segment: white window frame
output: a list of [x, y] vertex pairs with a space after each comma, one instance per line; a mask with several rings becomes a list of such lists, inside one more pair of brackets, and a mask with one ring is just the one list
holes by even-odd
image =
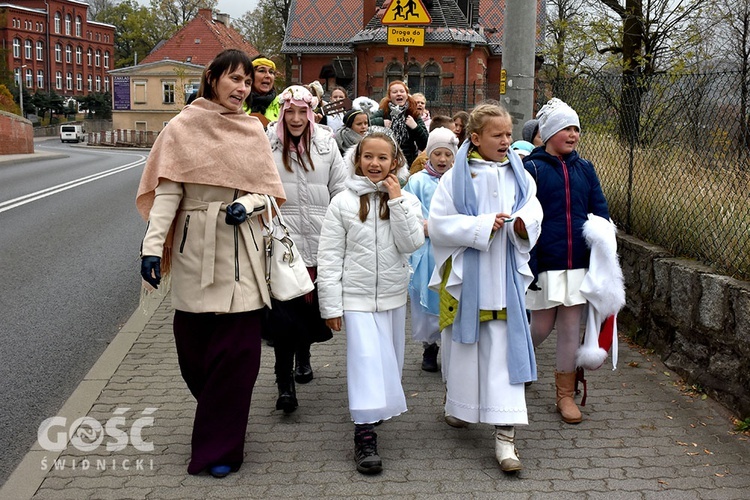
[[76, 64], [81, 65], [82, 65], [82, 47], [78, 46], [77, 48], [76, 46]]
[[82, 91], [83, 89], [83, 80], [82, 75], [81, 73], [77, 73], [76, 78], [76, 87], [77, 91]]
[[68, 63], [72, 63], [72, 46], [70, 45], [66, 45], [65, 52], [65, 62]]
[[16, 58], [20, 59], [21, 57], [21, 42], [20, 38], [14, 38], [12, 43], [13, 45], [13, 57]]
[[44, 43], [41, 41], [37, 41], [36, 44], [36, 60], [39, 61], [43, 61], [44, 47]]
[[77, 37], [81, 37], [82, 27], [82, 21], [80, 16], [77, 16], [75, 22], [75, 33]]
[[30, 60], [32, 59], [33, 55], [33, 44], [32, 40], [28, 39], [24, 41], [24, 55], [25, 59]]
[[58, 34], [61, 32], [61, 14], [58, 12], [56, 12], [54, 18], [54, 25], [55, 33]]
[[71, 29], [72, 19], [70, 14], [66, 14], [65, 19], [65, 35], [71, 36]]
[[37, 72], [37, 88], [44, 88], [44, 71], [40, 69]]
[[60, 43], [56, 43], [55, 48], [55, 61], [58, 62], [62, 62], [62, 46]]
[[72, 72], [67, 72], [66, 77], [66, 90], [73, 90], [73, 77]]
[[62, 90], [62, 73], [61, 71], [57, 71], [55, 77], [55, 86], [57, 90]]

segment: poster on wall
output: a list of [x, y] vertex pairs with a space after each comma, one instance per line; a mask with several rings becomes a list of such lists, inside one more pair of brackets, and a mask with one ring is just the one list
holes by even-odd
[[130, 104], [131, 102], [130, 95], [130, 76], [114, 76], [113, 83], [113, 110], [131, 110]]

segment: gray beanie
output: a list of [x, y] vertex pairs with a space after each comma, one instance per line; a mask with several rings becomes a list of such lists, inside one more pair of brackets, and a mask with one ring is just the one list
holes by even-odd
[[538, 131], [539, 123], [538, 119], [533, 119], [526, 121], [522, 129], [522, 139], [528, 142], [533, 143], [533, 139]]

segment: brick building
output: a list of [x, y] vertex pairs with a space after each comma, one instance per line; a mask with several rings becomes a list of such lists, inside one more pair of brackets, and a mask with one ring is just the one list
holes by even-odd
[[[391, 80], [405, 80], [413, 92], [424, 92], [430, 108], [441, 108], [446, 112], [467, 108], [479, 100], [498, 97], [502, 56], [502, 44], [505, 0], [421, 0], [432, 21], [420, 28], [424, 28], [424, 46], [400, 46], [387, 44], [387, 26], [382, 24], [383, 16], [391, 5], [391, 0], [294, 0], [292, 4], [282, 51], [292, 62], [291, 83], [306, 83], [319, 79], [327, 89], [334, 85], [346, 86], [352, 96], [367, 95], [378, 100]], [[538, 26], [542, 27], [545, 17], [543, 1], [537, 0]]]
[[106, 92], [111, 90], [111, 81], [107, 72], [114, 67], [114, 40], [115, 26], [87, 20], [88, 4], [82, 1], [68, 0], [13, 0], [12, 3], [0, 3], [0, 55], [6, 68], [14, 73], [15, 82], [22, 81], [30, 94], [39, 91], [52, 91], [64, 96], [86, 95], [91, 92]]

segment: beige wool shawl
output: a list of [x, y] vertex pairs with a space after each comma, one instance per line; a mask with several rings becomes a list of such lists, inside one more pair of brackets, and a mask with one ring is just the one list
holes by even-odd
[[246, 114], [243, 110], [232, 111], [217, 103], [199, 97], [172, 119], [159, 135], [153, 146], [146, 163], [136, 197], [136, 206], [143, 219], [147, 221], [154, 201], [155, 190], [161, 178], [176, 182], [200, 184], [240, 189], [249, 193], [267, 194], [275, 197], [280, 206], [286, 198], [266, 134], [259, 120]]

